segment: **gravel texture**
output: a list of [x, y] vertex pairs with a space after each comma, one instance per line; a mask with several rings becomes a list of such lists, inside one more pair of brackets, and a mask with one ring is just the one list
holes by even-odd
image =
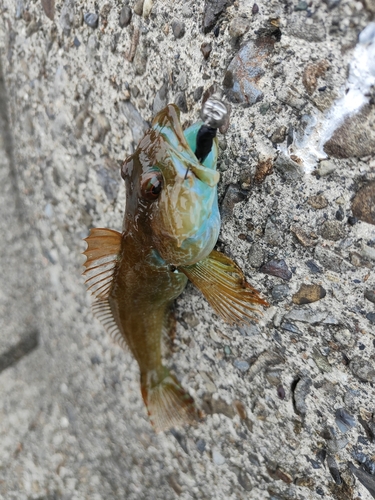
[[[258, 500], [372, 499], [375, 494], [374, 439], [375, 291], [375, 232], [373, 202], [375, 163], [372, 136], [362, 129], [372, 125], [374, 103], [336, 132], [329, 144], [330, 157], [318, 164], [316, 172], [306, 174], [297, 159], [281, 153], [296, 131], [303, 134], [307, 116], [326, 109], [345, 91], [346, 72], [359, 34], [375, 17], [372, 0], [280, 1], [179, 0], [103, 1], [3, 0], [0, 12], [0, 54], [7, 94], [1, 94], [0, 104], [9, 103], [8, 123], [2, 119], [1, 204], [2, 232], [13, 236], [0, 238], [2, 278], [0, 300], [2, 328], [15, 346], [17, 335], [34, 333], [40, 344], [35, 350], [25, 349], [19, 360], [0, 373], [0, 499], [41, 499], [251, 499]], [[125, 199], [119, 166], [141, 137], [155, 113], [168, 102], [180, 102], [184, 127], [198, 120], [201, 103], [214, 84], [225, 88], [231, 107], [231, 122], [225, 135], [219, 135], [219, 197], [223, 220], [218, 246], [240, 265], [252, 285], [261, 290], [271, 305], [257, 324], [242, 328], [231, 328], [218, 319], [192, 284], [176, 302], [177, 330], [173, 349], [166, 348], [166, 361], [208, 416], [198, 426], [155, 435], [151, 428], [140, 394], [137, 366], [129, 354], [113, 344], [92, 315], [82, 276], [84, 241], [91, 226], [121, 230]], [[249, 73], [236, 66], [235, 79], [250, 78], [255, 98], [247, 101], [232, 92], [228, 69], [243, 48], [258, 57]], [[344, 142], [349, 129], [367, 141]], [[301, 291], [317, 290], [311, 303]]]

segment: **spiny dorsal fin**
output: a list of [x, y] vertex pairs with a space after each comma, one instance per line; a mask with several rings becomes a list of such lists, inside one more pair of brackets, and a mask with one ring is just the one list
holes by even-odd
[[179, 268], [200, 290], [213, 308], [224, 320], [230, 324], [247, 324], [251, 320], [256, 319], [256, 314], [261, 314], [257, 305], [268, 306], [267, 301], [262, 298], [257, 290], [247, 283], [244, 275], [240, 268], [228, 257], [217, 251], [213, 250], [208, 257], [193, 265]]
[[91, 229], [90, 234], [85, 240], [88, 246], [83, 254], [88, 258], [84, 264], [86, 268], [84, 272], [88, 289], [96, 298], [92, 305], [94, 315], [102, 324], [113, 340], [126, 350], [127, 346], [116, 320], [117, 313], [113, 309], [109, 300], [109, 296], [117, 266], [121, 243], [121, 233], [113, 230], [101, 228]]
[[90, 292], [98, 299], [104, 299], [108, 297], [111, 287], [115, 270], [117, 265], [121, 244], [121, 233], [113, 230], [101, 228], [91, 229], [90, 234], [85, 240], [88, 246], [83, 254], [88, 258], [84, 264], [86, 268], [83, 274], [86, 276], [86, 283]]

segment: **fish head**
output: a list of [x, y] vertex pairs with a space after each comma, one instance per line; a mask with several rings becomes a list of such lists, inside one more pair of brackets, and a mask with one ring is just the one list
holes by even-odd
[[157, 250], [163, 260], [169, 264], [177, 266], [193, 264], [209, 254], [217, 241], [220, 225], [220, 219], [217, 202], [217, 184], [220, 176], [216, 171], [217, 147], [216, 139], [211, 152], [202, 165], [197, 159], [189, 144], [193, 145], [200, 124], [193, 125], [184, 133], [180, 125], [178, 108], [174, 105], [169, 105], [156, 116], [150, 130], [146, 132], [137, 149], [123, 164], [122, 174], [127, 186], [127, 195], [125, 221], [125, 231], [130, 227], [143, 232], [152, 248]]

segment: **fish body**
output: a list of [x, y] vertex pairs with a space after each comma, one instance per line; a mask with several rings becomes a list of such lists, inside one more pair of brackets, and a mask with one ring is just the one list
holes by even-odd
[[126, 204], [122, 234], [108, 229], [92, 229], [87, 241], [85, 271], [88, 285], [96, 299], [93, 305], [94, 312], [120, 344], [128, 346], [139, 365], [142, 395], [155, 430], [162, 430], [197, 419], [197, 411], [193, 400], [161, 361], [161, 338], [173, 328], [172, 306], [175, 299], [181, 294], [189, 279], [200, 288], [215, 310], [226, 320], [233, 323], [242, 323], [253, 317], [257, 304], [268, 305], [246, 281], [242, 272], [227, 256], [213, 250], [220, 230], [220, 219], [217, 197], [217, 183], [220, 177], [216, 171], [217, 145], [215, 138], [211, 152], [201, 164], [193, 153], [200, 124], [195, 124], [183, 133], [179, 120], [179, 112], [177, 106], [169, 105], [156, 116], [151, 127], [140, 142], [136, 150], [122, 165], [121, 174], [126, 184]]

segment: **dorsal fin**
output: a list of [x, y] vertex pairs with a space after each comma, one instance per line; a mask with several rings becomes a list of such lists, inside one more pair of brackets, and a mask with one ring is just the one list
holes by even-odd
[[240, 268], [227, 256], [217, 251], [213, 250], [209, 256], [193, 265], [179, 268], [200, 290], [213, 308], [224, 320], [230, 324], [246, 324], [251, 320], [256, 319], [256, 314], [262, 314], [259, 310], [258, 305], [268, 306], [267, 301], [262, 298], [257, 290], [247, 283], [244, 275]]
[[92, 307], [94, 315], [102, 324], [110, 336], [122, 347], [126, 350], [127, 346], [116, 319], [117, 313], [113, 309], [109, 300], [109, 296], [117, 267], [121, 245], [121, 233], [113, 230], [101, 228], [95, 228], [90, 230], [90, 234], [85, 240], [88, 246], [83, 254], [88, 258], [84, 264], [85, 268], [84, 274], [86, 277], [86, 283], [90, 292], [94, 295], [96, 299], [93, 303]]
[[101, 228], [95, 228], [90, 230], [90, 235], [84, 240], [87, 242], [88, 248], [82, 253], [88, 258], [84, 264], [85, 268], [84, 274], [86, 277], [86, 283], [90, 292], [98, 299], [104, 299], [108, 297], [111, 287], [115, 270], [116, 270], [121, 244], [121, 233], [113, 230]]

